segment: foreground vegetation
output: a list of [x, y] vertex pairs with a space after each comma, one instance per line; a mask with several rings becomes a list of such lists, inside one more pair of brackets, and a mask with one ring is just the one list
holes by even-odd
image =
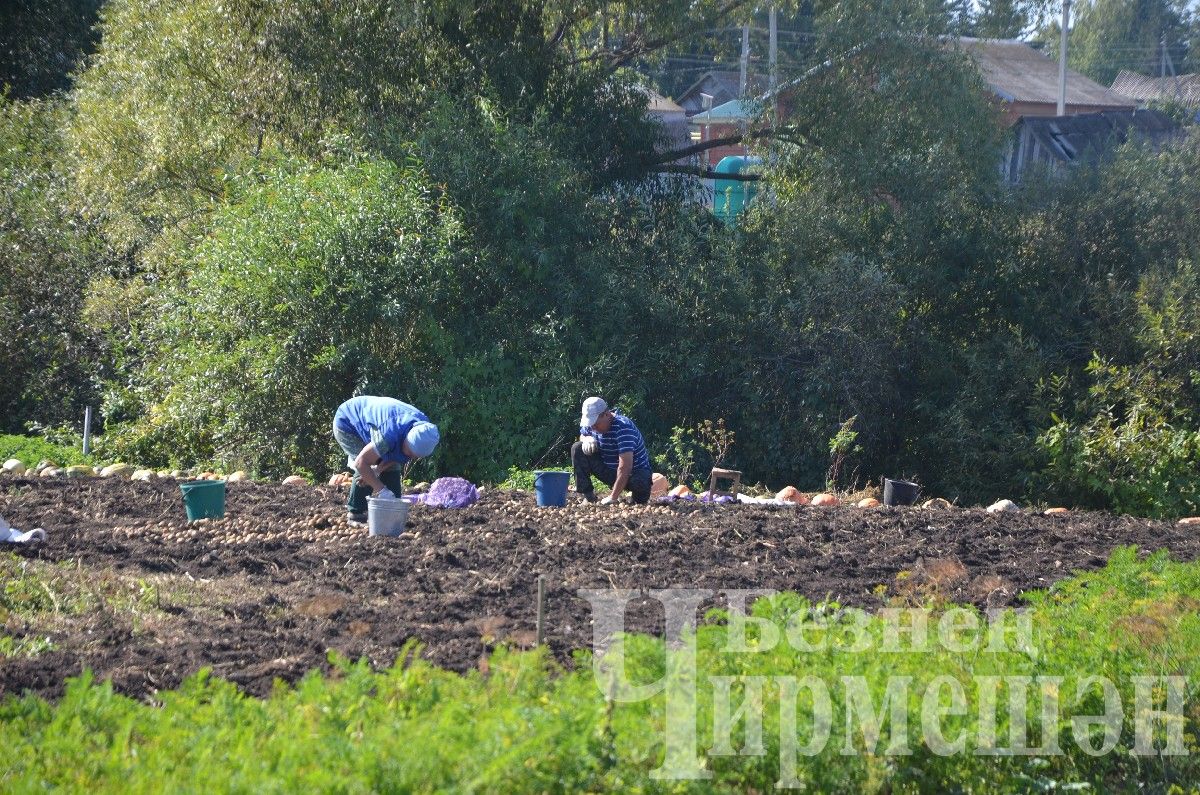
[[[338, 661], [339, 673], [325, 679], [313, 673], [293, 688], [281, 685], [266, 701], [246, 697], [229, 684], [201, 674], [150, 704], [128, 700], [87, 676], [75, 681], [57, 705], [32, 697], [9, 697], [0, 708], [6, 751], [0, 759], [0, 786], [12, 793], [59, 787], [78, 792], [143, 792], [169, 790], [394, 792], [415, 791], [769, 791], [780, 778], [780, 689], [785, 677], [816, 677], [833, 692], [830, 741], [815, 756], [798, 755], [794, 780], [818, 791], [947, 791], [1022, 792], [1088, 785], [1102, 791], [1195, 792], [1200, 716], [1200, 563], [1173, 563], [1160, 553], [1142, 561], [1129, 549], [1116, 552], [1106, 569], [1074, 577], [1030, 598], [1032, 633], [1011, 632], [999, 648], [973, 629], [914, 651], [911, 638], [885, 653], [889, 622], [873, 616], [860, 635], [849, 618], [819, 625], [837, 606], [812, 604], [787, 593], [758, 601], [753, 612], [780, 630], [801, 625], [810, 644], [833, 639], [825, 650], [802, 652], [786, 641], [772, 646], [761, 627], [749, 627], [747, 652], [730, 651], [732, 624], [716, 613], [697, 630], [697, 747], [708, 780], [658, 781], [648, 775], [664, 761], [664, 692], [640, 701], [607, 702], [586, 655], [573, 670], [558, 669], [540, 652], [498, 652], [483, 673], [452, 675], [421, 662], [411, 646], [392, 669], [372, 673], [365, 664]], [[1137, 676], [1186, 678], [1177, 719], [1154, 723], [1154, 741], [1161, 750], [1173, 732], [1184, 755], [1133, 755]], [[977, 687], [988, 676], [1033, 678], [1025, 699], [1002, 690], [994, 733], [1000, 747], [1037, 748], [1058, 742], [1062, 753], [973, 754], [987, 733]], [[1082, 751], [1075, 736], [1103, 749], [1102, 726], [1076, 734], [1073, 717], [1104, 714], [1104, 690], [1083, 681], [1092, 675], [1112, 681], [1123, 705], [1116, 749], [1097, 755]], [[665, 673], [663, 641], [635, 635], [623, 642], [625, 669], [632, 684], [657, 683]], [[964, 736], [966, 753], [938, 754], [922, 743], [922, 695], [932, 683], [946, 689], [932, 698], [943, 711], [941, 730], [949, 743]], [[910, 755], [889, 755], [901, 729], [883, 699], [896, 677], [912, 677], [909, 693], [893, 703], [907, 708]], [[848, 721], [840, 687], [861, 676], [879, 723]], [[1009, 744], [1015, 702], [1036, 717], [1048, 697], [1057, 700], [1060, 714], [1048, 725], [1032, 719], [1029, 737]], [[740, 716], [716, 734], [722, 702], [735, 714], [746, 697], [762, 720], [762, 751], [755, 750], [757, 731]], [[795, 740], [806, 743], [812, 737], [811, 700], [801, 691]], [[962, 684], [967, 708], [955, 711], [948, 680]], [[1144, 705], [1166, 710], [1164, 688], [1157, 687]], [[688, 683], [672, 664], [668, 692]], [[733, 694], [728, 702], [715, 696], [722, 680]], [[931, 594], [934, 621], [947, 608]], [[866, 642], [871, 651], [854, 651], [850, 638]], [[5, 606], [24, 610], [10, 593]]]

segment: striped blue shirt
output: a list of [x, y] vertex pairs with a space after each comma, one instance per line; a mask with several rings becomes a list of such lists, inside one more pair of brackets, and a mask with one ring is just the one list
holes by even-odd
[[608, 432], [602, 433], [590, 428], [580, 427], [580, 436], [592, 436], [599, 441], [601, 458], [605, 466], [614, 470], [618, 469], [618, 458], [621, 453], [633, 452], [633, 471], [651, 471], [651, 464], [642, 435], [632, 420], [614, 411], [613, 422]]

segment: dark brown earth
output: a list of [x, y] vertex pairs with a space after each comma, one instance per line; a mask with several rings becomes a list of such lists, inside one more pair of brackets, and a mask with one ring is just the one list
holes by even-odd
[[[275, 679], [293, 682], [311, 669], [328, 670], [328, 651], [389, 666], [407, 640], [418, 639], [428, 659], [454, 670], [476, 667], [497, 641], [527, 646], [534, 638], [536, 575], [546, 575], [548, 644], [557, 657], [568, 661], [571, 650], [591, 647], [590, 606], [575, 594], [582, 588], [772, 588], [864, 607], [945, 599], [985, 606], [1013, 604], [1022, 590], [1046, 587], [1074, 570], [1102, 567], [1113, 547], [1134, 544], [1147, 551], [1164, 548], [1183, 561], [1200, 557], [1200, 533], [1195, 528], [1099, 513], [1075, 513], [1062, 517], [952, 510], [673, 505], [644, 508], [587, 506], [539, 510], [531, 494], [491, 492], [468, 510], [414, 508], [404, 536], [376, 539], [342, 524], [344, 494], [335, 489], [228, 483], [226, 523], [188, 526], [177, 482], [139, 483], [110, 479], [65, 480], [6, 478], [0, 481], [0, 515], [18, 528], [46, 527], [50, 540], [35, 546], [7, 545], [21, 559], [49, 564], [64, 585], [98, 594], [100, 607], [75, 616], [8, 617], [0, 635], [49, 637], [55, 648], [31, 658], [0, 658], [0, 695], [31, 691], [52, 699], [62, 692], [66, 679], [88, 668], [126, 694], [146, 698], [206, 666], [255, 695], [269, 694]], [[656, 631], [662, 614], [634, 600], [629, 609], [629, 630]], [[131, 603], [119, 597], [131, 589], [141, 595]]]

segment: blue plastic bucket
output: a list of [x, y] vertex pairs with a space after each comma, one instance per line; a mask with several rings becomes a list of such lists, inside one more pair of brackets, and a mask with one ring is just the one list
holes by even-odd
[[570, 472], [550, 471], [534, 471], [535, 480], [534, 481], [537, 505], [544, 507], [565, 507], [567, 492], [570, 476]]

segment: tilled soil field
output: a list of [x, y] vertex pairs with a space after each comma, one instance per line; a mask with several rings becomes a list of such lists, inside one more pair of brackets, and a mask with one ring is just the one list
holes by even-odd
[[[486, 664], [486, 654], [497, 642], [527, 647], [534, 638], [536, 576], [546, 576], [547, 642], [561, 660], [592, 643], [589, 604], [576, 594], [581, 588], [770, 588], [870, 608], [899, 600], [917, 603], [936, 598], [989, 606], [1013, 604], [1022, 590], [1045, 587], [1077, 570], [1101, 567], [1114, 547], [1133, 544], [1146, 551], [1164, 548], [1183, 561], [1200, 557], [1200, 531], [1172, 524], [1087, 512], [1055, 517], [954, 510], [672, 505], [636, 508], [576, 505], [563, 509], [537, 509], [532, 493], [491, 491], [471, 509], [413, 508], [406, 532], [400, 538], [374, 538], [343, 523], [345, 493], [331, 488], [228, 483], [226, 520], [188, 525], [177, 482], [165, 480], [146, 483], [107, 479], [61, 480], [6, 478], [0, 481], [0, 514], [19, 529], [47, 528], [48, 542], [0, 550], [45, 564], [76, 592], [90, 593], [96, 608], [71, 614], [49, 587], [55, 611], [52, 623], [10, 615], [0, 633], [17, 639], [46, 636], [53, 647], [30, 658], [0, 658], [0, 695], [30, 691], [52, 698], [62, 693], [66, 679], [88, 668], [132, 697], [148, 697], [206, 666], [257, 696], [269, 693], [275, 679], [294, 682], [310, 669], [328, 670], [329, 651], [389, 666], [407, 640], [417, 639], [432, 662], [458, 671]], [[629, 605], [628, 629], [652, 632], [661, 629], [661, 606], [636, 599]]]

